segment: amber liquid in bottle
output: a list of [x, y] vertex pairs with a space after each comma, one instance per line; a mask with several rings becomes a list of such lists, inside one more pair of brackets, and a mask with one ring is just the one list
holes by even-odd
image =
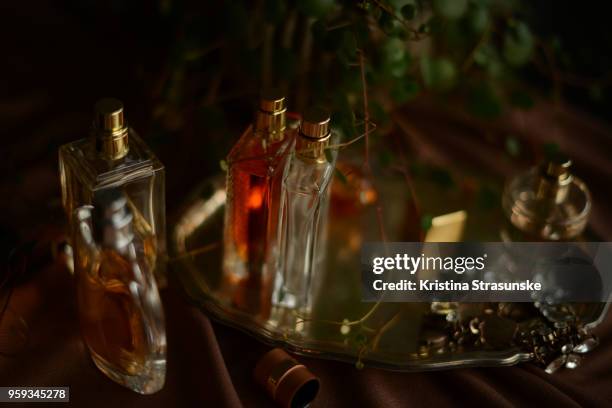
[[281, 180], [288, 152], [293, 141], [290, 132], [285, 129], [285, 116], [284, 98], [280, 96], [268, 97], [264, 96], [257, 117], [256, 125], [248, 128], [228, 156], [227, 199], [224, 241], [224, 285], [231, 295], [234, 306], [240, 309], [264, 318], [269, 314], [272, 285], [272, 275], [266, 268], [267, 259], [275, 256], [276, 248], [277, 218]]
[[149, 394], [160, 390], [165, 382], [166, 344], [163, 312], [157, 286], [153, 275], [154, 261], [148, 253], [153, 247], [154, 235], [142, 236], [135, 226], [133, 215], [130, 211], [126, 194], [118, 189], [96, 191], [94, 206], [84, 206], [77, 209], [75, 216], [77, 231], [75, 243], [75, 272], [79, 318], [83, 338], [97, 367], [113, 380], [139, 393]]
[[134, 375], [141, 371], [146, 355], [146, 344], [144, 340], [145, 335], [140, 311], [136, 309], [126, 279], [131, 273], [130, 262], [114, 251], [105, 250], [100, 255], [100, 260], [93, 265], [91, 271], [79, 277], [79, 310], [83, 336], [91, 351], [99, 359], [113, 365], [127, 375]]

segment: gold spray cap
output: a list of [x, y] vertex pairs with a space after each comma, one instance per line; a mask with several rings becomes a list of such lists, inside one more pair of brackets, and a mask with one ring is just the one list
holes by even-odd
[[261, 132], [270, 139], [277, 140], [282, 140], [284, 136], [284, 131], [286, 127], [286, 98], [280, 90], [275, 88], [263, 90], [260, 97], [259, 108], [256, 115], [255, 127], [256, 131]]
[[306, 111], [303, 116], [296, 148], [298, 155], [302, 158], [319, 162], [325, 162], [325, 154], [324, 150], [328, 146], [331, 134], [330, 129], [330, 115], [326, 110], [319, 107], [315, 107]]
[[537, 190], [537, 198], [542, 199], [554, 198], [556, 203], [560, 203], [566, 199], [568, 192], [568, 186], [572, 183], [574, 178], [571, 172], [572, 162], [568, 157], [561, 155], [557, 156], [540, 164], [540, 175]]
[[94, 114], [93, 131], [96, 142], [96, 149], [106, 158], [112, 160], [116, 160], [126, 156], [129, 150], [128, 137], [128, 128], [124, 116], [124, 109], [123, 104], [120, 100], [112, 98], [103, 98], [96, 103], [94, 109]]
[[301, 134], [309, 138], [317, 140], [325, 139], [329, 138], [330, 133], [329, 129], [330, 119], [330, 115], [326, 110], [319, 107], [315, 107], [308, 110], [304, 113], [301, 128]]
[[571, 159], [562, 155], [558, 155], [550, 160], [544, 162], [541, 167], [541, 171], [543, 176], [556, 181], [560, 182], [560, 183], [572, 177], [571, 171], [572, 163]]

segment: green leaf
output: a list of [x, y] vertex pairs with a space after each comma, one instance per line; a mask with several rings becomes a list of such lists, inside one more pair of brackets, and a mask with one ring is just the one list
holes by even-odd
[[400, 33], [400, 31], [403, 31], [398, 21], [396, 21], [394, 17], [387, 12], [383, 11], [380, 17], [379, 21], [379, 25], [382, 31], [389, 36], [394, 37], [398, 36]]
[[433, 219], [432, 215], [426, 214], [422, 216], [420, 222], [422, 230], [426, 232], [427, 231], [432, 227], [432, 223]]
[[512, 66], [519, 67], [526, 64], [531, 58], [534, 46], [534, 40], [530, 30], [525, 23], [519, 21], [517, 22], [513, 22], [508, 32], [504, 35], [503, 50], [503, 55], [506, 61]]
[[404, 42], [397, 38], [391, 38], [385, 42], [383, 46], [383, 56], [386, 61], [399, 61], [403, 59], [406, 54], [406, 50]]
[[486, 52], [486, 51], [481, 48], [477, 50], [474, 54], [474, 62], [480, 66], [484, 66], [489, 62], [489, 58]]
[[416, 13], [416, 6], [413, 4], [408, 4], [404, 5], [401, 9], [401, 13], [404, 19], [408, 20], [412, 20], [415, 17]]
[[439, 15], [445, 18], [450, 20], [459, 18], [463, 16], [467, 9], [468, 1], [466, 0], [433, 0], [433, 7], [435, 12]]
[[486, 28], [489, 23], [489, 17], [488, 10], [484, 7], [475, 7], [469, 16], [469, 20], [470, 26], [475, 33], [482, 33]]
[[420, 90], [419, 84], [413, 79], [408, 77], [404, 77], [395, 86], [391, 91], [391, 96], [395, 102], [400, 103], [404, 103], [412, 99], [417, 95]]
[[380, 69], [382, 75], [386, 78], [401, 78], [405, 76], [411, 62], [411, 56], [406, 50], [405, 42], [396, 37], [392, 37], [385, 42], [382, 48], [382, 63]]
[[455, 84], [456, 68], [452, 61], [444, 57], [436, 58], [431, 58], [426, 56], [421, 59], [420, 64], [421, 72], [425, 86], [437, 90], [442, 91], [450, 89]]

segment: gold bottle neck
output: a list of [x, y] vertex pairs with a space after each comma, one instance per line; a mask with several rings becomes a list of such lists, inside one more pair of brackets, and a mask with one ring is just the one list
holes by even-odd
[[286, 123], [286, 98], [280, 90], [273, 88], [262, 90], [254, 125], [255, 133], [261, 137], [264, 144], [268, 144], [284, 140], [285, 135]]
[[269, 142], [276, 142], [281, 141], [285, 138], [286, 120], [286, 109], [282, 109], [281, 111], [273, 112], [264, 111], [260, 109], [256, 112], [255, 127], [255, 133]]
[[567, 198], [569, 188], [573, 181], [573, 176], [571, 170], [572, 161], [568, 159], [559, 159], [546, 162], [541, 165], [539, 170], [540, 176], [538, 181], [536, 197], [540, 200], [548, 200], [558, 204], [564, 202]]
[[107, 160], [117, 160], [126, 156], [129, 151], [129, 130], [126, 122], [124, 118], [124, 111], [122, 102], [116, 99], [110, 98], [105, 98], [96, 103], [94, 111], [94, 118], [92, 130], [92, 134], [95, 141], [95, 147], [100, 156]]
[[317, 139], [311, 138], [300, 132], [296, 142], [296, 154], [300, 159], [311, 162], [322, 163], [326, 161], [325, 151], [329, 144], [330, 138], [330, 133], [325, 138]]
[[331, 138], [330, 123], [330, 116], [326, 111], [318, 108], [314, 108], [306, 112], [303, 116], [303, 120], [300, 127], [299, 135], [296, 142], [296, 155], [301, 159], [310, 162], [322, 163], [326, 161], [325, 151], [329, 144]]

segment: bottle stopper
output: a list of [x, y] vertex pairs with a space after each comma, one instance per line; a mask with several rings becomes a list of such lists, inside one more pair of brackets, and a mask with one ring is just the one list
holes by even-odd
[[117, 160], [126, 156], [129, 150], [128, 137], [128, 128], [124, 116], [124, 109], [122, 101], [112, 98], [103, 98], [96, 103], [94, 110], [93, 132], [95, 136], [96, 144], [96, 148], [100, 154], [107, 159], [112, 160]]
[[262, 90], [260, 97], [259, 108], [256, 114], [255, 125], [256, 131], [260, 132], [267, 137], [273, 140], [282, 140], [284, 132], [286, 128], [286, 98], [281, 90], [274, 88]]
[[297, 361], [283, 350], [279, 348], [275, 348], [264, 355], [258, 362], [253, 372], [256, 382], [266, 390], [268, 394], [280, 407], [287, 408], [303, 408], [309, 406], [316, 396], [320, 387], [320, 380], [314, 375], [302, 364]]
[[306, 111], [303, 115], [299, 133], [299, 137], [296, 144], [296, 153], [304, 160], [322, 163], [326, 161], [325, 150], [329, 144], [331, 135], [330, 128], [330, 115], [328, 111], [319, 107], [315, 107]]

